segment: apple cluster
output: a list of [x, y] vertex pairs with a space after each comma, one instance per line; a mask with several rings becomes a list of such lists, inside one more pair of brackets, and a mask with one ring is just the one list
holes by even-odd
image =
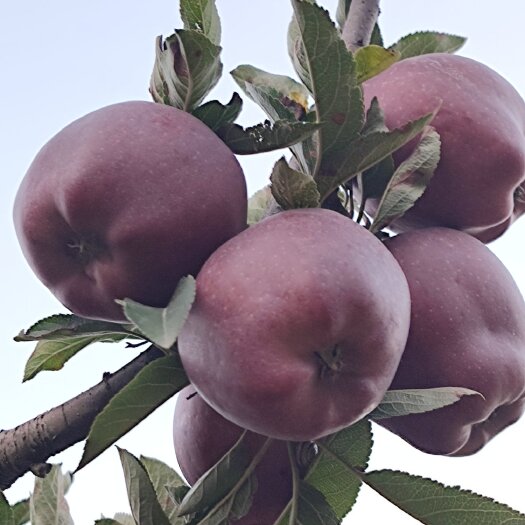
[[[197, 275], [197, 297], [177, 343], [191, 386], [178, 396], [174, 422], [174, 441], [180, 468], [192, 484], [235, 443], [245, 428], [251, 453], [255, 456], [266, 436], [276, 439], [255, 471], [259, 487], [250, 513], [238, 523], [272, 523], [290, 498], [292, 478], [285, 441], [312, 442], [360, 421], [378, 405], [388, 389], [464, 387], [479, 393], [435, 411], [380, 420], [382, 425], [428, 454], [470, 455], [520, 417], [525, 407], [525, 303], [509, 272], [484, 243], [499, 237], [525, 209], [525, 102], [507, 82], [489, 68], [469, 59], [441, 53], [405, 59], [364, 83], [366, 105], [377, 96], [389, 127], [398, 127], [440, 105], [432, 124], [442, 137], [442, 159], [426, 192], [411, 210], [389, 227], [398, 234], [383, 241], [344, 215], [322, 208], [281, 211], [248, 228], [245, 177], [233, 154], [209, 128], [188, 113], [150, 102], [128, 102], [103, 108], [74, 121], [46, 144], [32, 163], [18, 193], [14, 213], [17, 234], [25, 256], [38, 277], [69, 310], [83, 317], [120, 322], [126, 320], [115, 299], [129, 298], [153, 306], [165, 306], [182, 275]], [[411, 152], [410, 143], [394, 154], [399, 165]], [[366, 211], [373, 216], [377, 202], [369, 201]]]

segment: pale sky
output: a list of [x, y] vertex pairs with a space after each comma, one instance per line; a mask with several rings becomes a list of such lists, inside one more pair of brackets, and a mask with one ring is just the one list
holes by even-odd
[[[90, 347], [71, 360], [60, 373], [43, 373], [27, 384], [20, 384], [25, 362], [32, 350], [32, 343], [14, 343], [11, 338], [40, 318], [65, 310], [31, 272], [20, 251], [12, 225], [11, 212], [15, 192], [27, 168], [40, 147], [66, 124], [90, 111], [112, 103], [135, 99], [150, 99], [147, 90], [153, 61], [155, 37], [180, 26], [177, 1], [157, 0], [154, 4], [137, 0], [74, 2], [64, 0], [34, 1], [4, 2], [0, 9], [0, 61], [2, 77], [0, 84], [0, 153], [4, 170], [0, 181], [2, 253], [0, 336], [0, 387], [3, 398], [0, 414], [0, 429], [12, 427], [72, 397], [100, 380], [104, 371], [114, 371], [138, 353], [117, 344]], [[525, 73], [522, 56], [525, 6], [522, 0], [502, 0], [496, 4], [487, 0], [443, 0], [434, 3], [417, 0], [383, 0], [380, 22], [387, 45], [411, 31], [433, 29], [468, 36], [468, 43], [460, 53], [485, 63], [508, 79], [525, 96]], [[525, 471], [525, 418], [494, 439], [483, 451], [469, 458], [446, 458], [424, 455], [382, 429], [376, 428], [372, 467], [400, 469], [479, 492], [525, 512], [521, 472]], [[288, 0], [216, 0], [223, 24], [223, 59], [225, 75], [210, 96], [226, 102], [236, 87], [227, 72], [244, 62], [277, 73], [294, 75], [286, 50], [286, 29], [292, 12]], [[76, 525], [91, 524], [103, 514], [111, 518], [115, 512], [129, 512], [123, 475], [114, 447], [77, 474], [68, 498]], [[171, 430], [174, 398], [118, 443], [135, 455], [153, 456], [175, 467]], [[406, 525], [416, 522], [377, 495], [364, 488], [356, 506], [345, 523], [384, 523]], [[501, 239], [491, 245], [525, 292], [525, 219], [521, 220]], [[241, 159], [251, 194], [266, 183], [272, 165], [282, 152]], [[81, 444], [51, 460], [63, 463], [65, 470], [74, 470], [81, 456]], [[11, 502], [28, 495], [33, 478], [26, 475], [6, 493]], [[240, 123], [256, 124], [265, 116], [248, 100]], [[335, 14], [336, 0], [319, 0], [320, 4]]]

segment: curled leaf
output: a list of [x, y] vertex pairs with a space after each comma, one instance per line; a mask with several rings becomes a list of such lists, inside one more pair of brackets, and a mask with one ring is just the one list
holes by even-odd
[[435, 129], [429, 126], [422, 134], [416, 147], [410, 157], [400, 164], [391, 178], [381, 199], [369, 231], [375, 233], [387, 226], [396, 219], [402, 216], [423, 194], [439, 162], [441, 141], [439, 135]]
[[320, 195], [315, 180], [311, 176], [296, 170], [290, 168], [286, 160], [282, 158], [275, 163], [270, 179], [271, 183], [271, 191], [276, 201], [282, 209], [311, 208], [318, 207], [320, 202]]

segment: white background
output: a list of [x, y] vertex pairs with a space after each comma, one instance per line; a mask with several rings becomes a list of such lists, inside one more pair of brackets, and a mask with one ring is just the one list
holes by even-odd
[[[69, 122], [104, 105], [131, 99], [149, 99], [147, 88], [154, 56], [154, 40], [157, 34], [169, 35], [179, 24], [177, 1], [95, 0], [88, 2], [26, 0], [22, 2], [0, 2], [0, 220], [2, 267], [0, 274], [1, 307], [0, 324], [0, 429], [12, 427], [64, 401], [99, 381], [104, 371], [115, 371], [137, 353], [120, 345], [91, 346], [73, 359], [61, 373], [43, 373], [25, 385], [21, 383], [24, 364], [32, 349], [32, 343], [14, 343], [11, 337], [43, 316], [65, 311], [31, 272], [21, 254], [13, 230], [11, 212], [15, 192], [31, 160], [43, 143]], [[485, 0], [444, 0], [429, 2], [418, 0], [385, 0], [380, 20], [387, 45], [409, 32], [428, 28], [464, 35], [470, 39], [461, 53], [494, 67], [525, 95], [522, 42], [525, 5], [521, 0], [502, 0], [496, 3]], [[473, 458], [456, 459], [426, 456], [377, 427], [371, 467], [403, 469], [483, 493], [525, 512], [521, 472], [525, 471], [525, 419], [503, 433]], [[286, 29], [292, 12], [287, 0], [217, 0], [223, 24], [223, 58], [225, 75], [211, 96], [226, 102], [236, 87], [227, 72], [246, 62], [273, 72], [293, 75], [286, 49]], [[75, 524], [90, 524], [102, 515], [111, 516], [117, 511], [128, 511], [124, 482], [116, 450], [112, 448], [78, 474], [68, 496]], [[135, 454], [151, 455], [175, 466], [171, 437], [173, 398], [118, 443]], [[384, 523], [404, 525], [416, 522], [375, 494], [364, 488], [354, 511], [344, 523]], [[525, 291], [525, 218], [501, 239], [491, 245], [513, 274], [521, 288]], [[242, 159], [251, 193], [265, 184], [278, 153]], [[11, 502], [28, 495], [33, 481], [27, 474], [6, 493]], [[81, 456], [81, 444], [55, 458], [69, 471], [75, 468]], [[265, 118], [253, 103], [246, 101], [241, 123], [254, 124]], [[324, 0], [319, 2], [334, 14], [336, 0]]]

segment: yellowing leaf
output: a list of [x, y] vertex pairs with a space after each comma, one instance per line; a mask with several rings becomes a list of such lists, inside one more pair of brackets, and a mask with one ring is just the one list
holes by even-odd
[[377, 45], [370, 45], [357, 49], [355, 56], [357, 70], [357, 81], [361, 83], [380, 73], [396, 62], [401, 58], [401, 54], [395, 50], [389, 50]]

